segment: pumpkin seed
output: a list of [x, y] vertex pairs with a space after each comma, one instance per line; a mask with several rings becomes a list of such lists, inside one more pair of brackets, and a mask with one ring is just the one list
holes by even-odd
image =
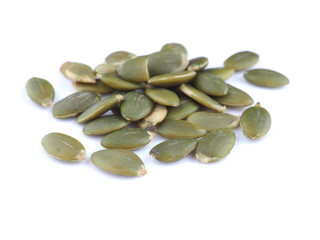
[[228, 86], [228, 92], [226, 95], [218, 97], [215, 97], [215, 100], [218, 102], [227, 106], [238, 107], [242, 107], [252, 105], [254, 102], [250, 95], [245, 92], [244, 91], [233, 86], [229, 84], [227, 84]]
[[202, 73], [198, 73], [193, 82], [194, 86], [199, 90], [209, 95], [214, 96], [222, 96], [226, 95], [228, 91], [228, 87], [226, 83], [221, 79], [213, 74], [212, 74], [208, 72], [200, 72]]
[[176, 43], [167, 43], [169, 44], [165, 44], [161, 49], [161, 51], [164, 50], [172, 50], [177, 51], [186, 55], [187, 57], [187, 50], [183, 45]]
[[204, 72], [208, 72], [215, 75], [216, 76], [222, 79], [223, 80], [225, 80], [231, 77], [234, 73], [235, 72], [233, 68], [229, 67], [221, 67], [219, 68], [215, 68], [205, 69]]
[[202, 70], [208, 65], [209, 61], [207, 57], [199, 57], [197, 58], [191, 59], [189, 63], [189, 65], [187, 69], [193, 71], [200, 71]]
[[93, 92], [89, 92], [81, 91], [72, 94], [55, 103], [52, 109], [53, 116], [57, 118], [64, 118], [76, 116], [83, 112], [91, 106], [96, 103], [101, 99], [101, 95], [97, 93]]
[[105, 63], [109, 64], [111, 66], [115, 68], [113, 69], [116, 69], [122, 65], [125, 62], [131, 59], [137, 58], [138, 57], [134, 54], [126, 51], [117, 51], [108, 55], [105, 59]]
[[116, 73], [116, 69], [118, 68], [113, 68], [115, 67], [111, 66], [107, 63], [102, 63], [95, 67], [94, 71], [97, 79], [101, 79], [101, 77], [105, 74], [109, 74], [107, 73], [113, 74], [111, 73]]
[[127, 120], [136, 121], [141, 119], [147, 116], [152, 112], [154, 103], [145, 95], [141, 93], [134, 91], [133, 91], [126, 94], [124, 102], [121, 104], [120, 109], [121, 115]]
[[155, 126], [164, 120], [166, 116], [167, 112], [167, 110], [165, 106], [158, 104], [156, 104], [153, 109], [151, 113], [147, 116], [138, 122], [139, 127], [142, 129], [144, 129]]
[[182, 84], [179, 88], [181, 91], [194, 100], [204, 106], [211, 109], [215, 110], [219, 112], [224, 112], [226, 109], [226, 107], [222, 105], [204, 93], [195, 88], [191, 87], [191, 86], [186, 84]]
[[160, 135], [166, 138], [197, 138], [202, 136], [206, 134], [206, 130], [202, 128], [201, 127], [191, 123], [184, 120], [164, 120], [161, 124], [156, 127], [156, 132]]
[[257, 63], [259, 59], [259, 55], [253, 52], [249, 51], [243, 51], [234, 54], [227, 59], [225, 60], [224, 65], [226, 67], [230, 67], [237, 71], [240, 70], [246, 69], [251, 67]]
[[117, 71], [122, 78], [128, 81], [133, 82], [145, 82], [149, 80], [148, 63], [148, 57], [144, 56], [145, 57], [139, 57], [131, 59], [127, 61], [120, 66]]
[[125, 129], [118, 130], [109, 134], [106, 136], [101, 140], [101, 145], [106, 148], [113, 149], [137, 149], [142, 147], [146, 145], [151, 141], [155, 134], [154, 132], [150, 132], [142, 129], [136, 128], [123, 128]]
[[160, 104], [167, 106], [173, 106], [171, 107], [179, 106], [180, 102], [179, 98], [176, 93], [167, 89], [163, 88], [151, 88], [145, 90], [146, 95], [152, 99], [154, 101]]
[[194, 112], [198, 111], [200, 107], [199, 105], [189, 98], [187, 97], [181, 97], [180, 100], [180, 105], [169, 109], [165, 119], [170, 120], [179, 120], [184, 119]]
[[50, 107], [54, 99], [55, 94], [53, 86], [47, 80], [39, 78], [33, 77], [28, 80], [26, 84], [26, 89], [27, 93], [31, 100], [32, 100], [36, 103], [43, 106], [44, 107]]
[[103, 99], [93, 105], [87, 109], [79, 116], [78, 115], [77, 121], [78, 123], [82, 123], [87, 122], [94, 119], [98, 117], [112, 108], [117, 104], [122, 101], [123, 101], [123, 96], [119, 94], [117, 94]]
[[109, 93], [113, 91], [114, 90], [99, 80], [95, 83], [86, 83], [74, 82], [72, 83], [75, 88], [79, 91], [95, 92], [97, 93], [104, 94]]
[[41, 143], [45, 151], [53, 157], [60, 160], [69, 161], [85, 160], [86, 158], [86, 154], [85, 150], [83, 146], [79, 141], [72, 137], [65, 134], [59, 133], [49, 133], [42, 138]]
[[145, 168], [144, 164], [140, 158], [135, 154], [129, 150], [119, 149], [109, 149], [107, 150], [103, 150], [95, 152], [91, 156], [91, 162], [99, 168], [107, 172], [118, 175], [127, 176], [144, 176], [147, 172]]
[[160, 161], [165, 162], [174, 162], [183, 158], [196, 148], [197, 142], [195, 139], [179, 138], [181, 139], [173, 139], [167, 140], [153, 147], [150, 152], [150, 156]]
[[60, 68], [61, 73], [68, 78], [72, 80], [77, 82], [90, 83], [95, 83], [96, 81], [95, 74], [91, 67], [85, 64], [74, 62], [65, 62]]
[[105, 74], [101, 77], [101, 81], [114, 89], [121, 90], [133, 90], [143, 88], [143, 85], [140, 83], [135, 83], [131, 82], [121, 79], [121, 77], [115, 74]]
[[120, 116], [112, 115], [108, 115], [110, 116], [104, 116], [96, 119], [92, 121], [85, 125], [83, 129], [83, 133], [89, 135], [98, 135], [107, 134], [123, 128], [127, 126], [127, 125], [131, 122], [124, 119]]
[[246, 136], [252, 139], [256, 139], [265, 136], [268, 132], [271, 126], [271, 117], [269, 113], [265, 108], [261, 107], [260, 103], [257, 103], [256, 105], [245, 110], [242, 114], [240, 118], [240, 125], [245, 136]]
[[289, 79], [287, 77], [280, 73], [272, 70], [264, 69], [254, 69], [244, 73], [244, 78], [249, 82], [256, 85], [267, 87], [279, 87], [285, 85], [289, 83]]
[[203, 163], [214, 162], [219, 160], [225, 157], [230, 153], [233, 148], [235, 144], [236, 139], [236, 135], [232, 129], [225, 128], [223, 129], [217, 129], [207, 134], [200, 140], [199, 140], [198, 144], [196, 148], [196, 157], [199, 161]]
[[148, 82], [150, 84], [155, 86], [164, 87], [172, 87], [177, 86], [181, 84], [186, 83], [190, 81], [196, 76], [196, 72], [194, 71], [186, 71], [182, 72], [169, 74], [165, 74], [152, 77]]

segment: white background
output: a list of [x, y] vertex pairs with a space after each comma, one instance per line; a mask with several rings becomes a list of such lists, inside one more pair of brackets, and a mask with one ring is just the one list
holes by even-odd
[[[0, 239], [6, 240], [17, 239], [78, 239], [146, 239], [150, 240], [165, 239], [247, 239], [320, 239], [320, 209], [319, 104], [320, 4], [319, 0], [291, 1], [130, 1], [38, 1], [30, 0], [26, 1], [2, 0], [0, 6], [1, 132], [0, 197]], [[91, 153], [101, 149], [99, 137], [89, 137], [82, 134], [82, 126], [75, 123], [75, 119], [59, 120], [52, 118], [51, 109], [43, 109], [35, 104], [27, 97], [24, 87], [27, 80], [34, 76], [48, 79], [56, 88], [56, 101], [75, 91], [69, 80], [60, 75], [59, 68], [64, 61], [82, 62], [94, 67], [103, 62], [104, 58], [113, 51], [124, 50], [143, 55], [159, 50], [164, 43], [179, 42], [186, 46], [189, 51], [189, 57], [207, 56], [210, 62], [209, 67], [221, 66], [226, 58], [237, 51], [250, 50], [260, 54], [260, 61], [255, 67], [271, 68], [284, 74], [291, 80], [289, 85], [276, 89], [267, 89], [251, 85], [242, 78], [242, 73], [238, 73], [228, 82], [246, 91], [269, 111], [272, 117], [272, 128], [265, 138], [255, 141], [249, 140], [237, 129], [237, 143], [230, 155], [217, 163], [203, 165], [192, 156], [171, 164], [165, 164], [149, 157], [148, 152], [157, 143], [164, 139], [157, 137], [145, 148], [135, 151], [145, 162], [148, 174], [139, 178], [127, 178], [114, 176], [97, 169], [89, 160]], [[86, 147], [88, 156], [85, 162], [71, 164], [57, 161], [46, 154], [40, 144], [41, 137], [52, 131], [64, 132], [79, 139]], [[229, 111], [240, 115], [244, 109]]]

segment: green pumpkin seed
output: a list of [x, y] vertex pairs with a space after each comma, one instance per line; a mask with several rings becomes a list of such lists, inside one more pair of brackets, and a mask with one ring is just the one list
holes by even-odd
[[225, 128], [223, 129], [217, 129], [207, 134], [200, 140], [199, 140], [198, 144], [196, 148], [196, 157], [199, 161], [203, 163], [214, 162], [219, 160], [225, 157], [230, 153], [233, 148], [235, 144], [236, 139], [236, 135], [232, 129]]
[[225, 80], [231, 77], [234, 73], [235, 72], [233, 68], [229, 67], [221, 67], [219, 68], [212, 68], [204, 70], [204, 72], [208, 72], [215, 75], [216, 76], [222, 79], [223, 80]]
[[91, 67], [85, 64], [74, 62], [66, 62], [61, 66], [60, 70], [63, 75], [72, 80], [77, 82], [90, 83], [95, 83], [96, 81], [95, 74]]
[[163, 88], [151, 88], [145, 90], [146, 95], [152, 99], [154, 101], [160, 104], [167, 106], [173, 106], [171, 107], [179, 106], [180, 102], [179, 98], [176, 93], [167, 89]]
[[151, 113], [147, 116], [138, 122], [138, 124], [141, 129], [144, 129], [149, 128], [155, 126], [164, 120], [167, 114], [167, 109], [165, 106], [158, 104], [156, 104], [153, 109]]
[[144, 164], [140, 158], [135, 154], [129, 150], [119, 149], [109, 149], [107, 150], [103, 150], [96, 152], [91, 155], [91, 162], [99, 168], [107, 172], [118, 175], [127, 176], [144, 176], [147, 172], [145, 168]]
[[122, 64], [117, 71], [118, 71], [119, 75], [124, 79], [131, 82], [146, 82], [149, 80], [148, 63], [148, 57], [138, 57], [129, 60]]
[[239, 118], [240, 117], [225, 113], [218, 113], [210, 112], [201, 111], [191, 114], [187, 119], [187, 121], [197, 125], [207, 130], [207, 131], [211, 131], [220, 128], [234, 128], [238, 126], [239, 124]]
[[164, 120], [161, 124], [157, 126], [156, 131], [158, 134], [166, 138], [197, 138], [202, 136], [206, 134], [206, 130], [196, 125], [191, 123], [184, 120]]
[[215, 97], [215, 100], [220, 103], [226, 105], [226, 106], [239, 107], [249, 106], [253, 104], [254, 102], [250, 95], [243, 91], [229, 84], [227, 84], [228, 86], [228, 92], [225, 96]]
[[194, 71], [186, 71], [182, 72], [170, 74], [167, 74], [155, 76], [149, 79], [148, 83], [155, 86], [164, 87], [171, 87], [178, 86], [181, 84], [186, 83], [190, 81], [196, 76], [196, 72]]
[[279, 87], [285, 85], [289, 83], [289, 79], [285, 76], [282, 74], [278, 72], [266, 69], [254, 69], [244, 73], [244, 78], [249, 82], [256, 85], [267, 87]]
[[141, 93], [134, 91], [133, 91], [126, 94], [124, 102], [121, 104], [120, 109], [121, 114], [126, 120], [135, 121], [139, 120], [147, 116], [152, 112], [154, 103], [145, 95]]
[[253, 52], [247, 51], [243, 51], [234, 54], [227, 59], [225, 60], [224, 65], [226, 67], [230, 67], [237, 71], [239, 70], [243, 70], [251, 67], [257, 63], [259, 59], [259, 55]]
[[165, 119], [170, 120], [179, 120], [187, 118], [189, 115], [199, 110], [200, 106], [188, 97], [181, 97], [180, 100], [180, 105], [169, 109]]
[[118, 69], [114, 67], [109, 65], [108, 63], [102, 63], [95, 67], [94, 71], [96, 75], [97, 80], [98, 79], [102, 79], [100, 78], [105, 74], [109, 74], [109, 73], [111, 74], [116, 73], [116, 69]]
[[189, 65], [187, 69], [193, 71], [200, 71], [202, 70], [208, 65], [209, 61], [207, 57], [199, 57], [197, 58], [191, 59], [189, 63]]
[[73, 82], [72, 85], [79, 91], [95, 92], [97, 93], [104, 94], [109, 93], [113, 91], [114, 90], [99, 80], [95, 83], [87, 83]]
[[131, 122], [124, 119], [120, 116], [112, 115], [108, 115], [110, 116], [104, 116], [96, 119], [92, 121], [85, 125], [83, 129], [83, 133], [89, 135], [98, 135], [107, 134], [123, 128], [127, 126], [127, 125]]
[[186, 84], [182, 84], [179, 88], [181, 91], [194, 100], [204, 106], [211, 109], [215, 110], [219, 112], [224, 112], [226, 109], [226, 107], [222, 105], [204, 93], [195, 88], [191, 87], [191, 86]]
[[101, 141], [101, 145], [106, 148], [113, 149], [137, 149], [142, 147], [146, 145], [151, 141], [155, 134], [154, 132], [150, 132], [139, 128], [123, 128], [125, 129], [118, 130], [109, 134], [102, 139]]
[[122, 65], [125, 62], [131, 59], [137, 58], [138, 57], [134, 54], [126, 51], [117, 51], [110, 54], [105, 58], [105, 62], [116, 69]]
[[41, 143], [44, 149], [48, 154], [57, 159], [67, 161], [72, 161], [85, 160], [86, 158], [86, 153], [83, 145], [77, 140], [70, 136], [60, 133], [51, 133], [46, 135], [42, 138]]
[[202, 73], [198, 73], [193, 82], [194, 86], [199, 90], [209, 95], [214, 96], [222, 96], [226, 95], [228, 91], [228, 87], [226, 83], [221, 79], [213, 74], [212, 74], [208, 72], [200, 72]]
[[83, 112], [91, 106], [96, 103], [101, 99], [101, 95], [97, 93], [93, 92], [85, 92], [81, 91], [72, 94], [66, 97], [54, 104], [52, 111], [54, 117], [59, 118], [64, 118], [76, 116]]
[[32, 100], [36, 103], [43, 106], [44, 107], [50, 107], [54, 99], [55, 94], [53, 86], [46, 80], [44, 79], [34, 77], [30, 79], [29, 79], [26, 84], [26, 89], [27, 93], [31, 100]]
[[160, 161], [165, 162], [174, 162], [183, 158], [189, 154], [190, 152], [194, 150], [198, 142], [194, 139], [181, 138], [179, 139], [173, 139], [167, 140], [159, 144], [152, 148], [150, 152], [150, 156]]
[[101, 81], [107, 85], [114, 89], [121, 90], [133, 90], [143, 88], [143, 85], [140, 83], [135, 83], [131, 82], [121, 79], [121, 77], [115, 74], [105, 74], [101, 77]]
[[169, 44], [165, 44], [161, 49], [161, 51], [164, 50], [172, 50], [177, 51], [186, 55], [187, 57], [187, 50], [183, 45], [176, 43], [167, 43]]
[[245, 110], [242, 114], [240, 118], [240, 123], [243, 133], [248, 137], [252, 139], [256, 139], [265, 136], [268, 132], [271, 126], [271, 117], [269, 113], [265, 108], [261, 107], [260, 103], [257, 103], [256, 105]]
[[[120, 106], [122, 102], [120, 102], [114, 106], [111, 110], [113, 113], [113, 114], [117, 115], [121, 115], [120, 108]], [[127, 93], [128, 93], [128, 91], [116, 90], [110, 95], [113, 96], [118, 94], [122, 95], [123, 99]]]

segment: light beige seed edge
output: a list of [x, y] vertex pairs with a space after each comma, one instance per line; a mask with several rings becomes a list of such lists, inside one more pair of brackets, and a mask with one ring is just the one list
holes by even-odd
[[220, 159], [217, 157], [209, 157], [205, 155], [202, 153], [197, 153], [195, 154], [196, 158], [197, 159], [202, 163], [208, 163], [212, 161], [216, 161]]
[[147, 171], [144, 165], [142, 165], [137, 172], [137, 176], [143, 176], [147, 174]]

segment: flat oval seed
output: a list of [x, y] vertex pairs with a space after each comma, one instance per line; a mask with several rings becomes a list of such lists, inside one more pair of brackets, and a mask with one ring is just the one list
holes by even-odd
[[124, 79], [131, 82], [145, 82], [149, 80], [148, 63], [148, 57], [136, 57], [138, 58], [131, 59], [122, 64], [117, 71], [118, 71], [119, 75]]
[[215, 75], [216, 76], [222, 79], [223, 80], [225, 80], [231, 77], [234, 73], [235, 72], [233, 68], [229, 67], [221, 67], [219, 68], [215, 68], [205, 69], [204, 72], [208, 72]]
[[271, 117], [268, 111], [262, 107], [261, 107], [260, 103], [257, 103], [256, 105], [245, 110], [242, 114], [240, 118], [240, 123], [243, 133], [248, 137], [252, 139], [256, 139], [265, 136], [268, 132], [271, 126]]
[[118, 94], [103, 99], [93, 105], [87, 109], [77, 118], [77, 122], [80, 123], [82, 123], [90, 121], [98, 117], [109, 110], [115, 106], [124, 99], [122, 95]]
[[206, 135], [200, 140], [199, 140], [198, 144], [196, 148], [196, 157], [199, 161], [203, 163], [214, 162], [219, 160], [225, 157], [230, 153], [233, 148], [235, 144], [236, 139], [236, 135], [232, 129], [224, 128], [226, 129], [217, 129], [211, 132], [210, 132]]
[[180, 105], [176, 107], [170, 108], [165, 119], [170, 120], [179, 120], [187, 118], [189, 115], [199, 110], [200, 106], [188, 97], [181, 97], [180, 100]]
[[33, 77], [28, 80], [26, 84], [26, 90], [29, 97], [36, 103], [43, 106], [44, 107], [49, 107], [52, 103], [54, 99], [55, 94], [53, 86], [46, 80], [44, 79]]
[[247, 51], [243, 51], [234, 54], [227, 59], [225, 60], [224, 65], [226, 67], [230, 67], [237, 71], [240, 70], [246, 69], [251, 67], [257, 63], [259, 59], [259, 55], [253, 52]]
[[160, 104], [167, 106], [173, 106], [171, 107], [179, 106], [180, 102], [178, 95], [174, 92], [164, 88], [151, 88], [145, 90], [146, 95], [152, 99], [154, 101]]
[[79, 91], [95, 92], [97, 93], [104, 94], [109, 93], [113, 91], [114, 90], [99, 80], [95, 83], [87, 83], [73, 82], [72, 85]]
[[123, 128], [127, 126], [127, 125], [131, 122], [124, 119], [120, 116], [112, 115], [108, 116], [104, 116], [96, 119], [92, 121], [85, 125], [83, 129], [83, 133], [89, 135], [98, 135], [107, 134]]
[[139, 89], [143, 88], [143, 85], [140, 83], [135, 83], [127, 81], [123, 79], [121, 79], [121, 77], [115, 74], [105, 74], [101, 77], [101, 81], [107, 85], [114, 89], [121, 90], [132, 90]]
[[126, 94], [124, 102], [121, 104], [120, 109], [121, 115], [127, 120], [136, 121], [141, 119], [145, 117], [151, 113], [153, 109], [153, 103], [147, 96], [143, 94], [138, 92], [133, 91]]
[[137, 58], [138, 57], [134, 54], [126, 51], [117, 51], [110, 54], [105, 58], [105, 62], [116, 69], [116, 68], [120, 67], [123, 63], [131, 59]]
[[253, 104], [254, 102], [250, 95], [249, 95], [245, 92], [229, 84], [227, 84], [228, 86], [228, 92], [225, 96], [215, 97], [215, 100], [220, 103], [226, 105], [226, 106], [239, 107], [249, 106]]
[[142, 129], [144, 129], [155, 126], [164, 120], [167, 114], [167, 109], [165, 106], [158, 104], [156, 104], [153, 109], [151, 113], [147, 116], [138, 122], [139, 127]]
[[60, 160], [68, 161], [72, 161], [85, 160], [86, 156], [86, 153], [83, 145], [77, 140], [72, 137], [65, 134], [59, 133], [51, 133], [46, 135], [42, 138], [41, 143], [45, 151], [53, 157]]
[[191, 86], [186, 84], [182, 84], [179, 88], [181, 91], [194, 100], [204, 106], [217, 111], [220, 112], [224, 112], [226, 109], [226, 107], [222, 105], [204, 93], [195, 88], [191, 87]]
[[60, 68], [61, 73], [68, 78], [74, 81], [78, 82], [91, 83], [95, 83], [96, 81], [95, 74], [91, 67], [85, 64], [74, 62], [65, 62]]
[[103, 150], [96, 152], [91, 155], [91, 161], [99, 168], [107, 172], [118, 175], [127, 176], [144, 176], [147, 172], [145, 168], [144, 164], [140, 158], [135, 154], [129, 150], [119, 149], [109, 149], [107, 150]]
[[101, 78], [104, 74], [111, 73], [116, 73], [117, 68], [116, 68], [112, 66], [107, 63], [102, 63], [95, 67], [94, 71], [96, 75], [97, 80], [98, 79], [102, 79]]
[[187, 121], [197, 125], [207, 130], [207, 131], [211, 131], [220, 128], [234, 128], [238, 126], [239, 124], [239, 118], [240, 117], [225, 113], [218, 113], [210, 112], [201, 111], [191, 114], [187, 119]]
[[87, 92], [81, 91], [72, 94], [66, 97], [54, 104], [52, 111], [54, 117], [59, 118], [64, 118], [76, 116], [83, 112], [88, 108], [99, 101], [101, 99], [101, 95], [94, 92]]
[[126, 128], [119, 130], [109, 134], [106, 136], [101, 140], [101, 145], [106, 148], [113, 149], [137, 149], [142, 147], [146, 145], [151, 141], [155, 134], [152, 132], [147, 131], [139, 128]]
[[150, 152], [150, 156], [160, 161], [165, 162], [174, 162], [183, 158], [189, 154], [190, 152], [194, 150], [198, 142], [194, 139], [181, 138], [179, 139], [173, 139], [167, 140], [159, 144], [152, 148]]
[[206, 130], [202, 128], [201, 127], [191, 123], [184, 120], [164, 120], [161, 124], [157, 126], [156, 131], [158, 134], [164, 137], [169, 138], [197, 138], [202, 136], [206, 134]]
[[177, 51], [186, 55], [187, 57], [187, 49], [182, 45], [178, 43], [167, 43], [169, 44], [165, 44], [161, 49], [161, 51], [164, 50], [172, 50]]
[[208, 65], [209, 61], [207, 57], [199, 57], [197, 58], [191, 59], [189, 63], [189, 65], [187, 69], [193, 71], [200, 71], [202, 70]]
[[289, 83], [289, 79], [285, 76], [282, 74], [278, 72], [266, 69], [254, 69], [244, 73], [244, 78], [249, 82], [256, 85], [267, 87], [279, 87], [285, 85]]
[[149, 79], [148, 83], [155, 86], [164, 87], [171, 87], [178, 86], [184, 83], [186, 83], [190, 81], [196, 76], [196, 72], [194, 71], [186, 71], [182, 72], [170, 74], [167, 74], [155, 76]]
[[209, 95], [214, 96], [222, 96], [226, 95], [228, 91], [228, 87], [226, 83], [221, 79], [213, 74], [212, 74], [208, 72], [200, 72], [202, 73], [198, 73], [193, 82], [193, 85], [199, 90]]

